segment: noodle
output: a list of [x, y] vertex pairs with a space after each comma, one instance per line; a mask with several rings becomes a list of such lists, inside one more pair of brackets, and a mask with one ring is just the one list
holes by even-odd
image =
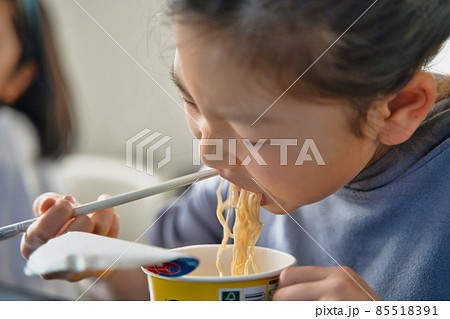
[[[243, 189], [240, 191], [236, 185], [230, 184], [228, 199], [224, 202], [220, 193], [225, 181], [223, 179], [217, 191], [217, 196], [218, 202], [216, 214], [219, 221], [223, 227], [223, 239], [217, 253], [216, 265], [220, 275], [223, 276], [223, 270], [220, 261], [223, 251], [233, 249], [233, 259], [231, 265], [231, 276], [248, 275], [250, 263], [255, 274], [259, 272], [254, 259], [255, 245], [261, 233], [263, 224], [260, 222], [259, 214], [261, 194], [251, 192]], [[233, 207], [235, 211], [235, 221], [232, 234], [228, 224], [230, 212]], [[227, 244], [229, 238], [234, 238], [234, 244], [229, 246]], [[226, 209], [226, 217], [222, 214]]]

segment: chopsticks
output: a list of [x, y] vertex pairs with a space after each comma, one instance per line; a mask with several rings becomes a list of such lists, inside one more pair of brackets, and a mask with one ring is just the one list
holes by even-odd
[[[74, 210], [74, 217], [98, 211], [117, 206], [134, 201], [186, 186], [205, 179], [218, 175], [217, 171], [213, 169], [209, 169], [173, 179], [162, 183], [158, 185], [117, 195], [100, 201], [95, 201], [77, 206]], [[0, 228], [0, 241], [16, 236], [26, 231], [31, 224], [35, 222], [38, 218], [34, 218], [28, 220], [6, 226]]]

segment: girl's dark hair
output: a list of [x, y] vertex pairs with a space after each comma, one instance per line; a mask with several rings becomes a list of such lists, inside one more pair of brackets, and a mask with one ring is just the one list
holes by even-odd
[[259, 72], [265, 72], [267, 77], [276, 79], [282, 92], [310, 67], [314, 64], [288, 92], [289, 95], [346, 99], [351, 101], [358, 114], [354, 132], [360, 135], [360, 121], [366, 119], [368, 109], [376, 99], [397, 91], [407, 84], [415, 73], [435, 56], [450, 34], [450, 2], [446, 0], [398, 0], [392, 1], [380, 0], [374, 4], [375, 0], [276, 0], [169, 0], [169, 8], [176, 22], [205, 28], [205, 35], [215, 33], [211, 38], [217, 39], [226, 45], [227, 53]]
[[32, 57], [28, 56], [29, 46], [37, 39], [30, 40], [30, 23], [21, 0], [6, 0], [13, 7], [13, 23], [21, 44], [22, 52], [18, 67], [31, 59], [35, 60], [38, 70], [36, 78], [24, 94], [11, 106], [16, 110], [26, 115], [36, 127], [39, 134], [42, 157], [57, 158], [69, 150], [72, 136], [71, 103], [67, 88], [59, 66], [48, 17], [44, 8], [40, 4], [38, 10], [40, 25], [38, 52]]

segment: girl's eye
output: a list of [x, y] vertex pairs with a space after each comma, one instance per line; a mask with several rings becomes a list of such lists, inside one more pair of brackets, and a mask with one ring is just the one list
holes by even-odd
[[193, 108], [197, 108], [197, 106], [194, 102], [190, 101], [183, 97], [182, 98], [183, 102], [187, 104], [188, 105]]

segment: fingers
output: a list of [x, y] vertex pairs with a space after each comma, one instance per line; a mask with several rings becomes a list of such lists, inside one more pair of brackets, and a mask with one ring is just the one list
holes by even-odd
[[[113, 237], [117, 237], [119, 228], [119, 221], [118, 217], [113, 208], [108, 209], [104, 210], [87, 215], [81, 215], [68, 221], [62, 228], [58, 234], [58, 236], [66, 233], [75, 231], [91, 233], [103, 236]], [[72, 204], [77, 205], [79, 204], [71, 195], [67, 195], [63, 198], [72, 202]], [[102, 195], [97, 199], [100, 200], [110, 197], [107, 195]]]
[[[115, 212], [114, 208], [110, 208], [92, 214], [91, 218], [93, 221], [95, 226], [93, 232], [94, 233], [103, 236], [107, 236], [111, 233], [117, 237], [118, 229], [118, 217]], [[102, 200], [111, 197], [108, 195], [104, 194], [99, 196], [98, 200]]]
[[[70, 219], [73, 213], [73, 205], [67, 200], [63, 198], [60, 198], [55, 201], [54, 205], [48, 208], [42, 216], [40, 216], [38, 220], [29, 227], [22, 239], [21, 248], [22, 255], [26, 258], [28, 258], [30, 254], [40, 246], [45, 243], [50, 239], [56, 236], [60, 230]], [[44, 199], [40, 205], [46, 204], [47, 205], [50, 200]], [[50, 199], [54, 201], [54, 198]]]
[[[21, 244], [21, 251], [23, 256], [27, 259], [38, 248], [51, 239], [62, 234], [73, 231], [92, 233], [104, 236], [117, 237], [119, 230], [119, 219], [113, 208], [104, 210], [88, 215], [81, 215], [73, 218], [74, 208], [78, 203], [73, 196], [68, 195], [62, 196], [55, 193], [47, 193], [38, 197], [33, 204], [33, 209], [35, 213], [39, 217], [37, 221], [29, 227], [22, 239]], [[104, 274], [103, 271], [89, 271], [81, 273], [63, 272], [49, 274], [41, 277], [45, 279], [62, 279], [70, 281], [77, 281], [87, 277], [97, 277], [106, 275], [110, 272]], [[98, 200], [105, 199], [109, 195], [101, 195]]]
[[92, 271], [88, 271], [80, 273], [66, 272], [67, 271], [62, 272], [58, 272], [41, 276], [43, 279], [48, 280], [65, 280], [71, 282], [76, 282], [80, 280], [84, 279], [88, 277], [103, 278], [107, 278], [112, 272], [112, 270], [105, 271], [103, 270], [90, 270]]
[[280, 281], [278, 289], [273, 298], [273, 300], [302, 300], [309, 301], [318, 300], [323, 293], [324, 285], [324, 280], [328, 275], [329, 272], [327, 267], [305, 266], [300, 267], [289, 267], [283, 270], [280, 276]]
[[326, 278], [329, 272], [328, 268], [324, 267], [308, 266], [303, 266], [301, 267], [289, 267], [283, 270], [280, 275], [280, 279], [279, 288], [303, 282], [318, 281]]
[[69, 222], [67, 226], [59, 235], [66, 234], [64, 233], [76, 231], [83, 232], [92, 233], [94, 230], [95, 225], [92, 219], [85, 215], [83, 215], [75, 218], [70, 221]]
[[66, 195], [62, 197], [67, 200], [75, 206], [79, 205], [79, 202], [77, 201], [76, 200], [72, 195]]
[[94, 224], [94, 228], [93, 233], [103, 236], [107, 236], [109, 234], [114, 218], [114, 210], [110, 209], [102, 211], [93, 214], [91, 218]]
[[284, 287], [282, 288], [278, 288], [276, 292], [273, 297], [273, 301], [292, 301], [296, 300], [307, 301], [313, 301], [320, 300], [324, 294], [327, 288], [326, 283], [323, 279], [322, 281], [301, 283]]
[[281, 273], [279, 287], [274, 295], [273, 300], [346, 300], [380, 300], [376, 294], [362, 278], [354, 271], [350, 268], [345, 266], [325, 267], [302, 266], [300, 267], [293, 267], [286, 269]]
[[114, 212], [114, 218], [111, 227], [110, 231], [107, 236], [109, 237], [116, 238], [118, 237], [119, 231], [119, 218], [117, 214], [117, 213]]
[[[37, 222], [31, 225], [22, 239], [21, 246], [22, 255], [26, 258], [35, 250], [52, 238], [71, 231], [76, 231], [92, 233], [104, 236], [117, 237], [119, 230], [119, 219], [113, 208], [104, 210], [88, 215], [83, 215], [72, 218], [75, 206], [79, 204], [73, 196], [68, 195], [62, 196], [55, 193], [45, 193], [37, 198], [33, 205], [33, 209], [36, 215], [40, 216]], [[109, 197], [108, 195], [101, 195], [99, 200]]]
[[[80, 216], [79, 216], [69, 220], [60, 230], [57, 235], [58, 236], [59, 236], [68, 232], [75, 231], [83, 232], [92, 233], [94, 229], [94, 224], [92, 220], [86, 215], [82, 215]], [[69, 195], [65, 195], [63, 198], [67, 200], [73, 204], [75, 206], [79, 205], [79, 203], [73, 196]]]
[[[37, 197], [33, 203], [33, 210], [34, 214], [38, 217], [42, 214], [55, 203], [57, 199], [58, 199], [62, 196], [56, 193], [48, 192]], [[45, 200], [45, 204], [44, 206], [42, 205]], [[44, 209], [44, 211], [41, 210]]]

